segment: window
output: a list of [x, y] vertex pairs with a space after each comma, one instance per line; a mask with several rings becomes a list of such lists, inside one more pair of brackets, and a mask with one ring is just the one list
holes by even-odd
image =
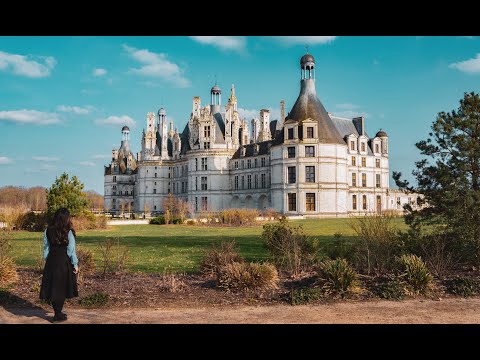
[[254, 177], [254, 188], [257, 189], [258, 187], [258, 174], [255, 174]]
[[261, 166], [264, 167], [265, 167], [265, 157], [261, 158]]
[[261, 174], [261, 188], [265, 188], [266, 186], [266, 174]]
[[288, 193], [288, 211], [296, 211], [296, 193]]
[[311, 138], [315, 137], [313, 136], [313, 132], [314, 128], [312, 127], [307, 127], [307, 138]]
[[198, 191], [198, 177], [195, 177], [195, 190]]
[[234, 181], [234, 185], [236, 190], [238, 189], [239, 185], [239, 177], [237, 176], [235, 176]]
[[352, 140], [350, 143], [351, 150], [355, 150], [355, 141]]
[[238, 161], [235, 161], [234, 165], [235, 169], [236, 169], [240, 168], [238, 166]]
[[210, 149], [210, 142], [204, 142], [204, 149]]
[[315, 166], [306, 166], [305, 168], [305, 172], [306, 176], [305, 181], [310, 183], [314, 183], [315, 181]]
[[181, 184], [181, 193], [184, 193], [185, 191], [185, 184], [183, 181]]
[[314, 146], [305, 146], [305, 156], [308, 157], [314, 157], [315, 155]]
[[204, 136], [205, 138], [210, 137], [210, 126], [205, 126], [204, 129]]
[[207, 179], [206, 175], [204, 178], [202, 175], [201, 180], [201, 190], [207, 190]]
[[352, 156], [351, 160], [351, 164], [352, 166], [356, 166], [356, 157], [354, 156]]
[[208, 207], [208, 198], [206, 197], [201, 197], [201, 206], [202, 210], [206, 211]]
[[289, 184], [296, 183], [296, 167], [294, 166], [292, 167], [288, 167], [288, 182]]
[[354, 195], [352, 197], [352, 208], [353, 210], [357, 210], [357, 197], [358, 196]]
[[133, 196], [133, 189], [131, 192], [131, 196]]
[[201, 158], [202, 171], [203, 170], [207, 170], [207, 158]]
[[376, 174], [376, 187], [379, 188], [381, 187], [380, 174]]
[[247, 175], [247, 188], [250, 189], [252, 188], [252, 177], [251, 175]]
[[154, 209], [155, 210], [157, 210], [157, 206], [155, 204]]
[[352, 187], [356, 187], [357, 185], [357, 178], [356, 174], [357, 175], [356, 173], [352, 173]]
[[251, 159], [250, 159], [248, 160], [247, 161], [247, 168], [249, 168], [250, 170], [251, 166]]
[[173, 192], [175, 195], [176, 191], [176, 183], [173, 183]]
[[360, 166], [365, 167], [366, 167], [366, 157], [362, 157], [361, 159], [362, 165]]
[[244, 176], [241, 176], [241, 188], [244, 189], [245, 187], [245, 185]]
[[362, 205], [363, 206], [363, 210], [367, 210], [367, 197], [368, 196], [364, 195], [361, 197], [363, 198]]
[[375, 152], [377, 153], [381, 152], [379, 150], [379, 144], [375, 144]]
[[116, 191], [113, 191], [112, 194], [113, 195], [115, 196], [116, 195]]
[[244, 169], [245, 168], [244, 164], [244, 160], [242, 160], [241, 163], [241, 168]]
[[195, 171], [198, 171], [198, 158], [195, 158]]
[[362, 187], [366, 187], [367, 186], [366, 181], [366, 173], [362, 173]]
[[113, 176], [113, 182], [116, 182], [116, 176]]
[[156, 194], [156, 189], [153, 189], [153, 193]]
[[361, 151], [363, 152], [367, 151], [365, 149], [365, 142], [362, 142], [361, 145]]
[[315, 211], [315, 193], [306, 193], [306, 211]]
[[289, 147], [287, 148], [288, 152], [288, 158], [295, 158], [295, 147]]
[[156, 174], [155, 172], [154, 177], [157, 178], [157, 173]]
[[255, 158], [254, 163], [254, 167], [257, 168], [258, 166], [258, 160], [259, 159]]
[[376, 168], [380, 168], [380, 159], [376, 159]]
[[401, 202], [400, 197], [397, 197], [397, 209], [400, 209]]
[[289, 128], [288, 131], [288, 139], [291, 140], [294, 138], [294, 130], [293, 128]]

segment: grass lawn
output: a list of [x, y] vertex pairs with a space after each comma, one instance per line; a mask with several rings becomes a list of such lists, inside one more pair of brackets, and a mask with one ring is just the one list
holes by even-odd
[[[241, 255], [249, 261], [255, 261], [268, 260], [269, 256], [261, 241], [262, 226], [238, 227], [210, 227], [182, 225], [128, 225], [111, 227], [107, 230], [83, 231], [77, 233], [77, 248], [89, 249], [93, 252], [98, 269], [101, 264], [101, 255], [98, 249], [98, 244], [107, 239], [119, 240], [120, 245], [127, 245], [130, 251], [127, 266], [128, 270], [150, 273], [163, 272], [167, 270], [178, 272], [196, 272], [205, 250], [209, 248], [211, 244], [223, 240], [235, 240]], [[334, 233], [339, 232], [354, 241], [354, 233], [348, 224], [349, 219], [308, 219], [291, 222], [295, 224], [302, 225], [306, 233], [311, 236], [319, 239], [322, 245], [327, 246], [335, 241]], [[42, 255], [43, 249], [43, 233], [19, 231], [14, 233], [13, 248], [13, 254], [18, 265], [29, 266], [35, 266]], [[394, 220], [399, 228], [406, 228], [401, 217]]]

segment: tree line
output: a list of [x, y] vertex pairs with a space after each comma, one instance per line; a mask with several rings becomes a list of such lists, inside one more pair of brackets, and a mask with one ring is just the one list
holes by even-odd
[[[39, 186], [28, 188], [16, 186], [7, 186], [3, 187], [0, 187], [0, 207], [24, 207], [34, 211], [45, 211], [47, 207], [47, 201], [46, 188]], [[103, 210], [104, 202], [103, 196], [95, 191], [91, 190], [82, 192], [84, 193], [88, 203], [88, 208], [93, 211]]]

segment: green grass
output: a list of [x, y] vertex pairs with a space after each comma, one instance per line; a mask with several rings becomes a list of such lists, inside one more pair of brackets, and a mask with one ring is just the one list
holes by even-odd
[[[98, 270], [101, 266], [101, 255], [97, 245], [107, 239], [118, 239], [120, 245], [127, 245], [130, 252], [126, 267], [131, 271], [151, 273], [160, 273], [166, 270], [178, 272], [196, 272], [205, 250], [209, 248], [212, 243], [216, 243], [222, 240], [235, 240], [240, 253], [248, 261], [258, 261], [270, 259], [261, 239], [262, 226], [226, 227], [215, 227], [180, 225], [131, 225], [127, 226], [114, 226], [107, 230], [82, 231], [77, 233], [77, 247], [92, 250]], [[354, 242], [354, 233], [348, 224], [349, 219], [308, 219], [291, 222], [302, 226], [307, 234], [320, 240], [321, 244], [327, 246], [335, 241], [333, 234], [339, 231], [346, 238]], [[14, 233], [13, 248], [13, 253], [15, 260], [18, 265], [34, 267], [41, 256], [43, 251], [43, 233], [19, 231]], [[400, 228], [404, 228], [403, 219], [399, 218], [394, 220]]]

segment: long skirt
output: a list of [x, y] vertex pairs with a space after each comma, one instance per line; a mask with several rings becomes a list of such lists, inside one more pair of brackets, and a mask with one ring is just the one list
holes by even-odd
[[73, 272], [73, 267], [67, 253], [67, 246], [51, 246], [44, 268], [40, 292], [40, 299], [46, 300], [48, 302], [58, 302], [63, 301], [67, 298], [78, 297], [78, 290], [76, 276]]

